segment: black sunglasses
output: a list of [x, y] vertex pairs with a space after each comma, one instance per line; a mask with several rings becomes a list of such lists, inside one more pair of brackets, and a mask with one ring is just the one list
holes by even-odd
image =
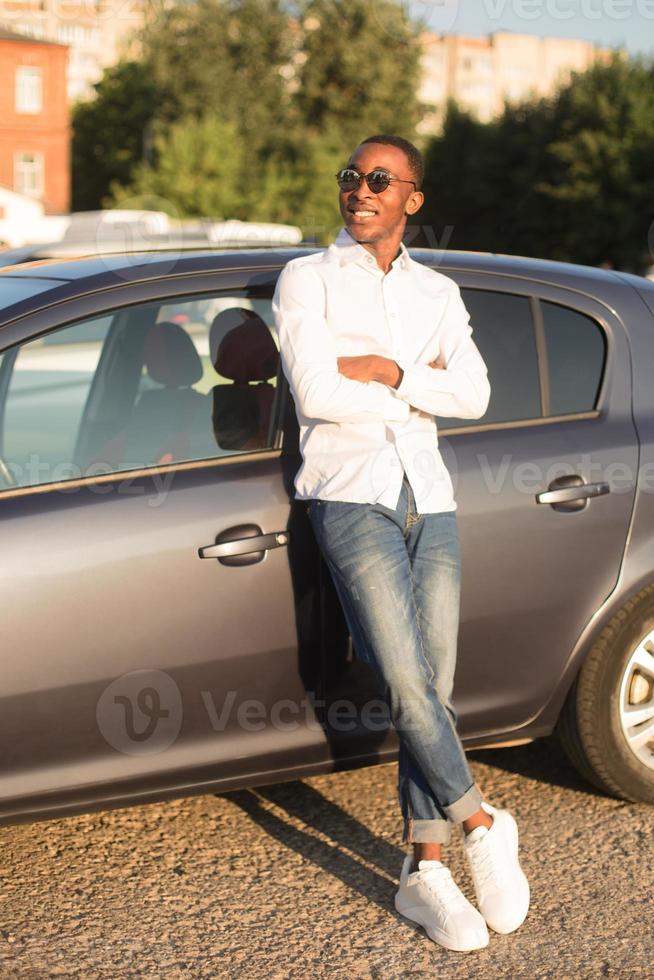
[[350, 192], [359, 188], [365, 178], [368, 187], [374, 194], [378, 194], [386, 190], [392, 181], [412, 183], [415, 189], [418, 190], [415, 181], [401, 179], [390, 175], [389, 173], [381, 169], [376, 169], [366, 174], [361, 174], [353, 168], [343, 168], [336, 176], [337, 181], [341, 191]]

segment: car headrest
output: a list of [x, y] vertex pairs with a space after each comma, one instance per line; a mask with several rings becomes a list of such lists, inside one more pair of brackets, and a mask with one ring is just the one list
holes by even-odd
[[144, 346], [144, 363], [150, 377], [156, 382], [170, 388], [191, 386], [203, 376], [202, 362], [190, 337], [178, 323], [164, 321], [152, 325], [146, 334]]
[[249, 309], [235, 307], [220, 312], [214, 319], [210, 331], [210, 349], [212, 361], [218, 374], [237, 383], [257, 382], [266, 381], [276, 376], [279, 356], [277, 348], [268, 327], [259, 315]]

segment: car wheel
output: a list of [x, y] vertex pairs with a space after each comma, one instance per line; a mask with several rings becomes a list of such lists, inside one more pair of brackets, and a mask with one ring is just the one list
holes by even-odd
[[592, 647], [568, 695], [557, 724], [557, 734], [569, 759], [586, 779], [608, 793], [633, 802], [654, 803], [654, 585], [650, 585], [627, 602], [602, 630]]

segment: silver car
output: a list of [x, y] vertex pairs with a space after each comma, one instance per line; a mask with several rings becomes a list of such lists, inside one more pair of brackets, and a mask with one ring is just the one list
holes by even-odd
[[[328, 572], [318, 552], [303, 502], [294, 500], [293, 479], [301, 463], [297, 422], [272, 329], [271, 299], [278, 273], [302, 248], [108, 255], [13, 265], [0, 272], [0, 517], [2, 521], [2, 666], [0, 819], [6, 823], [243, 787], [395, 759], [398, 746], [381, 690], [353, 646]], [[437, 419], [440, 447], [455, 486], [462, 551], [462, 606], [455, 697], [461, 735], [467, 747], [521, 743], [558, 732], [573, 763], [596, 787], [629, 800], [654, 802], [654, 361], [654, 283], [623, 273], [513, 257], [414, 249], [411, 255], [457, 280], [470, 313], [476, 342], [489, 368], [493, 396], [481, 420]]]

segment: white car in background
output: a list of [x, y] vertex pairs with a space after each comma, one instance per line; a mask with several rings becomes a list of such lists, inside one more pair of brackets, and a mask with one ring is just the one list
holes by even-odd
[[27, 243], [15, 248], [0, 250], [0, 266], [57, 258], [61, 259], [114, 253], [138, 253], [171, 249], [175, 250], [196, 248], [281, 247], [298, 245], [303, 237], [301, 229], [296, 226], [275, 223], [249, 222], [232, 219], [224, 221], [212, 218], [174, 219], [162, 211], [113, 209], [73, 213], [61, 239]]

